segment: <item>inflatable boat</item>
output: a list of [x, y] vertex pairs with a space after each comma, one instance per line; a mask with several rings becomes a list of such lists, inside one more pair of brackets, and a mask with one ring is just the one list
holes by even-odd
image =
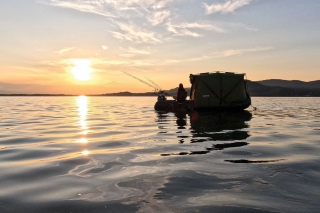
[[232, 111], [236, 111], [243, 110], [247, 108], [251, 105], [251, 99], [247, 89], [247, 84], [245, 78], [245, 74], [240, 74], [228, 72], [213, 72], [215, 73], [210, 73], [190, 74], [190, 84], [191, 82], [190, 99], [188, 100], [183, 100], [178, 102], [177, 100], [167, 100], [163, 91], [158, 94], [158, 100], [155, 104], [154, 109], [158, 111], [191, 111], [195, 110], [200, 111], [226, 111], [224, 110]]

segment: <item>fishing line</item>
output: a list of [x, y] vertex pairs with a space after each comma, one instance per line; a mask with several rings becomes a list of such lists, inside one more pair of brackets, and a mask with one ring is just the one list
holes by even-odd
[[134, 76], [131, 74], [124, 71], [120, 71], [123, 73], [141, 82], [142, 83], [143, 83], [154, 89], [155, 89], [155, 94], [159, 95], [160, 93], [164, 93], [163, 94], [168, 96], [173, 97], [173, 96], [161, 89], [161, 87], [151, 80], [145, 77], [146, 79], [150, 81], [150, 83], [147, 82], [135, 76]]
[[158, 89], [158, 88], [151, 84], [139, 78], [128, 73], [124, 71], [122, 71], [123, 73], [141, 82], [149, 86], [150, 87], [151, 87], [157, 91]]
[[157, 89], [161, 91], [162, 89], [160, 86], [150, 79], [146, 77], [145, 76], [146, 79], [156, 87], [157, 87]]

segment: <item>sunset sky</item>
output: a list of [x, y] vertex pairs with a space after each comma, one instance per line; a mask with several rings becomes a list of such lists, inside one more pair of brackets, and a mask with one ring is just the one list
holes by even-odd
[[224, 71], [246, 73], [249, 80], [279, 79], [311, 81], [320, 79], [320, 1], [315, 0], [113, 0], [0, 0], [0, 93], [55, 93], [78, 94], [98, 94], [123, 91], [140, 92], [152, 91], [152, 88], [122, 73], [126, 72], [143, 80], [151, 79], [164, 89], [176, 88], [180, 82], [189, 87], [189, 75], [203, 72]]

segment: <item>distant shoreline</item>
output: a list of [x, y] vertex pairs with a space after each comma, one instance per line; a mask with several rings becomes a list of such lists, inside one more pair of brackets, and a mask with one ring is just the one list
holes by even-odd
[[61, 96], [65, 97], [72, 96], [108, 96], [120, 96], [124, 97], [137, 96], [147, 96], [151, 97], [152, 96], [156, 97], [156, 94], [152, 93], [131, 93], [125, 92], [125, 95], [124, 92], [119, 92], [121, 93], [116, 93], [98, 94], [84, 94], [80, 95], [72, 94], [0, 94], [0, 96], [28, 96], [32, 97], [37, 96]]
[[[156, 95], [155, 94], [151, 94], [145, 93], [147, 94], [139, 93], [133, 93], [125, 95], [120, 95], [117, 93], [113, 94], [96, 94], [82, 95], [78, 95], [58, 94], [0, 94], [0, 97], [72, 97], [83, 96], [102, 97], [156, 97]], [[289, 97], [320, 97], [319, 95], [307, 95], [303, 96], [293, 95], [289, 96], [289, 95], [278, 96], [264, 95], [249, 95], [252, 97], [275, 97], [273, 98], [280, 97], [284, 97], [282, 98]]]
[[[256, 81], [256, 82], [248, 80], [247, 82], [248, 92], [251, 97], [320, 97], [320, 80], [313, 81], [309, 82], [305, 82], [296, 80], [291, 81], [278, 79], [268, 79], [270, 80]], [[110, 93], [98, 94], [86, 94], [86, 96], [118, 96], [127, 97], [134, 96], [138, 97], [149, 96], [158, 96], [153, 92], [135, 93], [127, 91]], [[11, 95], [9, 91], [0, 91], [1, 92], [0, 96], [54, 96], [80, 96], [73, 94], [39, 94], [35, 93], [25, 94], [22, 93], [18, 94], [11, 93]], [[173, 95], [177, 94], [178, 87], [164, 91], [169, 94]], [[185, 88], [189, 95], [190, 93], [190, 88]]]
[[133, 93], [129, 95], [110, 94], [83, 94], [79, 95], [71, 94], [72, 95], [66, 94], [0, 94], [0, 97], [15, 97], [19, 96], [28, 97], [65, 97], [82, 96], [99, 96], [101, 97], [106, 96], [110, 97], [110, 96], [114, 97], [118, 96], [119, 97], [156, 97], [156, 95], [155, 94], [151, 95], [147, 94], [137, 94]]

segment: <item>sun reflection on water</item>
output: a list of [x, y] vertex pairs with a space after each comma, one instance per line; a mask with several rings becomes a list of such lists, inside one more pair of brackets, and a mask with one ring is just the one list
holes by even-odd
[[83, 152], [82, 150], [82, 155], [89, 155], [90, 152], [88, 150], [84, 150]]
[[88, 143], [88, 140], [85, 138], [80, 138], [82, 139], [78, 139], [77, 142], [80, 143], [84, 143], [82, 144]]
[[88, 110], [88, 100], [86, 96], [80, 96], [78, 97], [77, 98], [77, 102], [79, 114], [79, 123], [81, 127], [82, 132], [88, 132], [86, 131], [88, 128], [86, 118], [87, 118]]
[[[80, 132], [81, 138], [78, 139], [77, 142], [82, 144], [86, 144], [88, 143], [88, 139], [86, 138], [88, 133], [88, 123], [86, 119], [87, 119], [88, 111], [88, 98], [85, 96], [80, 96], [78, 97], [77, 98], [77, 103], [78, 107], [79, 115]], [[80, 154], [87, 156], [88, 154], [89, 156], [89, 151], [85, 150]]]

